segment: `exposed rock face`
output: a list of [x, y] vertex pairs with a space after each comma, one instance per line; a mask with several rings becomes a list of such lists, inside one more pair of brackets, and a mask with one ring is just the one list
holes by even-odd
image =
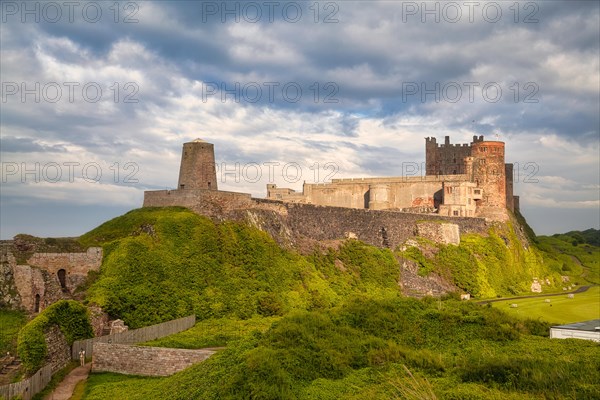
[[541, 283], [537, 280], [539, 279], [534, 279], [534, 280], [531, 285], [531, 292], [536, 293], [540, 293], [542, 292], [542, 288]]
[[399, 259], [401, 270], [401, 280], [399, 283], [404, 295], [413, 297], [438, 296], [451, 292], [455, 292], [459, 289], [450, 283], [439, 275], [432, 273], [425, 277], [418, 275], [419, 266], [414, 261], [405, 259]]
[[18, 309], [21, 305], [21, 297], [16, 287], [13, 266], [16, 265], [16, 261], [12, 253], [8, 252], [8, 246], [2, 244], [0, 256], [0, 308], [11, 309]]

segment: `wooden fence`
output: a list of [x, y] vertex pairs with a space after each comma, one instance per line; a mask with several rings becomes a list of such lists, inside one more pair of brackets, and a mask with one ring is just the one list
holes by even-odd
[[[195, 324], [195, 315], [186, 317], [150, 326], [120, 333], [83, 340], [75, 341], [71, 348], [72, 359], [79, 360], [79, 351], [83, 348], [86, 352], [86, 357], [91, 357], [93, 353], [93, 342], [111, 343], [132, 344], [144, 342], [160, 338], [189, 329]], [[26, 400], [30, 400], [33, 396], [43, 390], [50, 380], [52, 376], [50, 364], [43, 367], [30, 377], [19, 382], [13, 383], [8, 385], [0, 386], [0, 398], [8, 400], [20, 395]], [[58, 369], [64, 368], [66, 364]]]
[[86, 358], [93, 356], [93, 343], [99, 342], [104, 343], [127, 344], [136, 344], [160, 338], [189, 329], [195, 324], [195, 315], [186, 317], [150, 326], [119, 333], [83, 340], [75, 341], [72, 346], [72, 359], [79, 360], [79, 351], [83, 349], [86, 353]]
[[11, 399], [17, 396], [22, 396], [23, 400], [29, 400], [36, 394], [42, 390], [50, 382], [52, 375], [51, 370], [52, 366], [49, 364], [43, 367], [30, 377], [21, 381], [2, 386], [0, 386], [0, 397], [4, 399]]

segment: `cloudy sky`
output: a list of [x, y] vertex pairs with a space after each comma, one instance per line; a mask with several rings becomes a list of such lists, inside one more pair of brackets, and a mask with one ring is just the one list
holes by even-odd
[[331, 178], [400, 175], [424, 163], [424, 138], [450, 136], [453, 143], [468, 143], [474, 134], [506, 142], [506, 160], [515, 163], [515, 192], [521, 196], [521, 210], [537, 233], [547, 234], [599, 226], [600, 4], [595, 1], [499, 2], [404, 2], [400, 1], [244, 2], [201, 1], [69, 2], [1, 2], [1, 159], [2, 167], [0, 236], [5, 240], [20, 232], [43, 236], [72, 236], [82, 234], [103, 222], [142, 205], [143, 191], [176, 187], [182, 143], [200, 137], [215, 144], [221, 189], [249, 192], [264, 198], [266, 182], [300, 189], [303, 182], [322, 182]]

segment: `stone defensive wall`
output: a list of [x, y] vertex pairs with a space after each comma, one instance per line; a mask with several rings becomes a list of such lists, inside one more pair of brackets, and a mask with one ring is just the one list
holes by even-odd
[[132, 375], [155, 376], [169, 376], [191, 366], [196, 363], [203, 361], [216, 352], [204, 349], [197, 350], [153, 347], [103, 343], [98, 342], [94, 344], [94, 352], [92, 368], [92, 372], [109, 372]]
[[[488, 226], [484, 218], [438, 216], [437, 215], [363, 209], [323, 206], [309, 204], [289, 203], [273, 200], [251, 198], [249, 194], [208, 190], [163, 191], [145, 192], [144, 207], [184, 206], [197, 213], [211, 218], [216, 221], [229, 220], [245, 221], [271, 234], [275, 240], [282, 244], [289, 244], [305, 239], [320, 241], [337, 240], [353, 237], [374, 246], [394, 248], [407, 240], [416, 236], [421, 232], [434, 232], [431, 223], [440, 224], [454, 224], [458, 226], [459, 235], [470, 233], [487, 234]], [[437, 233], [428, 233], [432, 240], [441, 235], [444, 239], [439, 242], [456, 242], [454, 238], [447, 238], [441, 226]], [[419, 232], [419, 224], [428, 223], [428, 229], [422, 228]], [[446, 232], [453, 232], [452, 228]]]
[[[320, 241], [337, 240], [352, 237], [374, 246], [394, 248], [399, 245], [423, 232], [432, 232], [431, 223], [439, 225], [440, 229], [439, 233], [425, 235], [434, 241], [437, 234], [446, 237], [442, 232], [444, 224], [452, 224], [458, 226], [459, 234], [470, 233], [486, 234], [488, 228], [484, 219], [476, 218], [445, 217], [441, 216], [391, 211], [382, 211], [311, 205], [307, 204], [281, 203], [272, 200], [254, 199], [258, 206], [256, 209], [249, 210], [245, 213], [261, 213], [265, 216], [264, 221], [271, 221], [272, 227], [264, 226], [262, 228], [270, 228], [285, 227], [295, 238], [308, 238]], [[284, 207], [284, 213], [278, 213], [275, 221], [270, 220], [268, 213], [273, 216], [274, 211], [270, 211], [274, 205]], [[453, 239], [446, 238], [438, 242], [457, 242]], [[428, 230], [418, 227], [423, 224], [427, 224]]]
[[[13, 241], [5, 241], [1, 243], [0, 264], [0, 270], [5, 278], [5, 282], [0, 281], [0, 289], [6, 292], [5, 298], [0, 299], [0, 303], [13, 308], [23, 308], [28, 312], [39, 312], [47, 306], [61, 299], [70, 299], [69, 293], [85, 282], [87, 275], [90, 271], [99, 271], [102, 261], [102, 247], [89, 247], [86, 252], [71, 253], [67, 252], [56, 253], [38, 252], [34, 253], [27, 259], [26, 264], [18, 264], [16, 259], [11, 249], [13, 245]], [[14, 296], [9, 296], [10, 292], [15, 292]]]
[[69, 273], [85, 275], [92, 270], [99, 270], [102, 260], [102, 247], [89, 247], [86, 252], [78, 253], [34, 253], [27, 261], [27, 265], [38, 267], [43, 269], [51, 273], [57, 273], [60, 269], [64, 269]]

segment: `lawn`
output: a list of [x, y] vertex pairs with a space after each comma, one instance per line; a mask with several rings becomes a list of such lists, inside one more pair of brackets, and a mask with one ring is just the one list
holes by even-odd
[[[548, 322], [564, 324], [589, 320], [600, 318], [600, 287], [596, 286], [583, 293], [575, 294], [573, 299], [568, 298], [567, 294], [561, 296], [547, 297], [550, 301], [550, 303], [545, 302], [546, 297], [538, 297], [526, 299], [509, 300], [491, 303], [494, 307], [501, 309], [511, 315], [522, 318], [530, 318], [535, 319], [539, 318]], [[511, 308], [511, 304], [517, 304], [517, 308]]]
[[16, 353], [16, 339], [20, 329], [27, 321], [24, 313], [17, 311], [12, 311], [2, 310], [0, 313], [0, 355], [4, 355], [9, 350], [12, 354]]
[[248, 320], [234, 320], [225, 318], [218, 320], [212, 319], [197, 322], [195, 326], [185, 331], [159, 339], [143, 343], [145, 345], [159, 347], [165, 347], [195, 349], [210, 347], [215, 347], [226, 346], [232, 341], [237, 340], [257, 332], [263, 333], [269, 329], [273, 323], [281, 319], [281, 317], [266, 317], [260, 318], [256, 317]]

